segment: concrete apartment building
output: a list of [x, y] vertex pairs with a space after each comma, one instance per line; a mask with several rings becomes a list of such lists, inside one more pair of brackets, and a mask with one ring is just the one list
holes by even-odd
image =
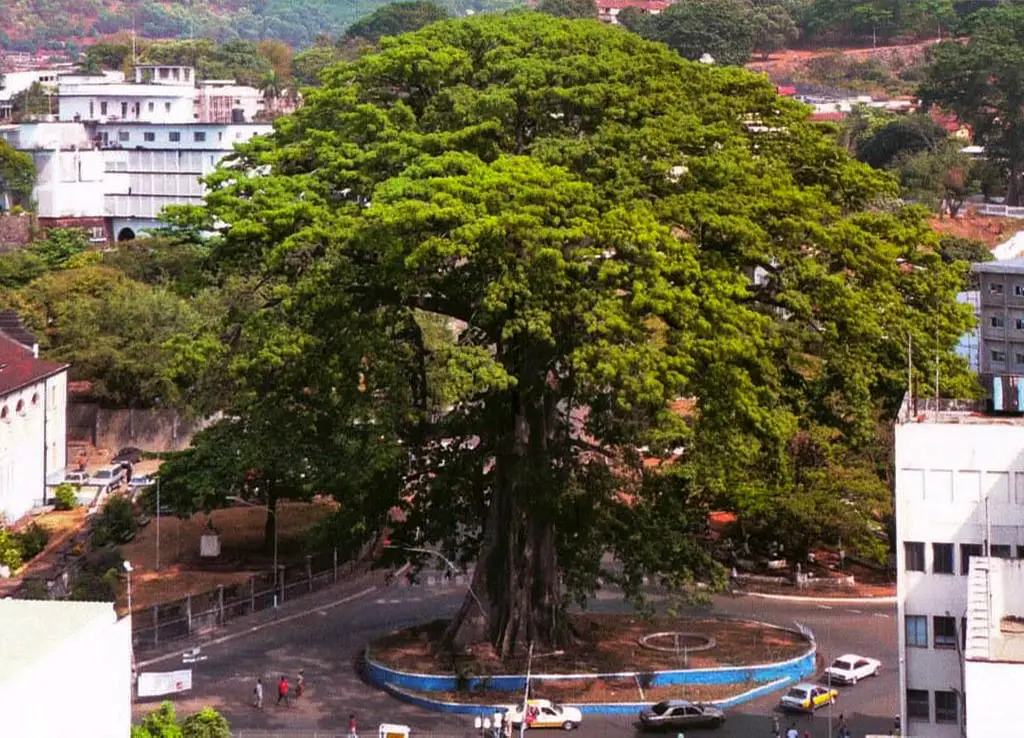
[[1024, 375], [1024, 258], [1018, 257], [1006, 260], [986, 262], [974, 265], [973, 270], [979, 275], [980, 338], [984, 348], [979, 354], [980, 375]]
[[1021, 733], [1016, 706], [1020, 686], [1024, 681], [1024, 561], [982, 557], [972, 559], [968, 585], [969, 592], [967, 634], [965, 653], [965, 682], [967, 702], [966, 738], [989, 738], [993, 736], [1011, 736]]
[[231, 152], [235, 144], [272, 131], [272, 126], [253, 121], [263, 110], [262, 96], [255, 88], [237, 85], [231, 80], [196, 81], [194, 69], [186, 66], [146, 65], [136, 67], [133, 81], [127, 82], [121, 76], [60, 78], [58, 90], [58, 113], [50, 120], [0, 126], [0, 133], [12, 147], [32, 153], [38, 171], [34, 196], [41, 226], [86, 228], [95, 241], [130, 240], [160, 225], [157, 217], [166, 205], [200, 204], [204, 191], [198, 179], [212, 172], [220, 160]]

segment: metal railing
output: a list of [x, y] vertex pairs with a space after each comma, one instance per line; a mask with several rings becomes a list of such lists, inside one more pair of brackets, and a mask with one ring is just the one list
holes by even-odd
[[988, 203], [982, 203], [977, 206], [977, 213], [980, 215], [999, 217], [1024, 218], [1024, 207], [1018, 206], [1010, 206], [1002, 204]]

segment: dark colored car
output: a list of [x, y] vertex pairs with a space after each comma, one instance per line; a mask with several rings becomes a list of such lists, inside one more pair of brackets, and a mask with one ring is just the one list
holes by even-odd
[[695, 703], [684, 700], [668, 700], [656, 704], [642, 711], [639, 716], [640, 726], [646, 730], [664, 730], [694, 727], [718, 727], [725, 722], [725, 714], [721, 709], [713, 705], [701, 703]]
[[113, 457], [112, 462], [116, 464], [138, 464], [142, 459], [142, 453], [141, 449], [134, 447], [126, 447], [119, 450], [117, 454]]

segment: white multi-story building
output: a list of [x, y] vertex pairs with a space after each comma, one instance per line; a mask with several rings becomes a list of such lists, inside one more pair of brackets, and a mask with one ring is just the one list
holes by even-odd
[[972, 558], [969, 585], [967, 636], [965, 652], [966, 738], [988, 738], [1022, 734], [1016, 700], [1024, 680], [1024, 561], [993, 558]]
[[9, 523], [18, 520], [33, 508], [46, 502], [46, 481], [63, 475], [66, 464], [67, 365], [39, 359], [35, 339], [22, 328], [20, 322], [12, 313], [0, 313], [0, 513]]
[[88, 229], [95, 241], [128, 240], [159, 226], [159, 214], [168, 205], [200, 204], [205, 190], [198, 179], [210, 173], [235, 145], [272, 130], [270, 125], [253, 121], [263, 109], [260, 91], [228, 81], [197, 81], [192, 67], [152, 65], [136, 67], [134, 82], [124, 83], [123, 76], [61, 78], [58, 96], [59, 120], [0, 126], [0, 134], [15, 148], [33, 153], [37, 169], [37, 184], [33, 195], [42, 227], [78, 227]]
[[972, 559], [986, 553], [996, 558], [1020, 557], [1024, 551], [1024, 417], [988, 413], [984, 403], [927, 400], [917, 407], [908, 399], [901, 411], [895, 430], [895, 495], [901, 706], [905, 735], [933, 738], [959, 738], [962, 734], [965, 676], [963, 653], [968, 612], [968, 577]]
[[[131, 618], [118, 619], [112, 602], [39, 601], [0, 599], [0, 665], [0, 708], [3, 712], [3, 735], [39, 738], [128, 738], [131, 732], [132, 684]], [[60, 694], [59, 705], [53, 701]]]

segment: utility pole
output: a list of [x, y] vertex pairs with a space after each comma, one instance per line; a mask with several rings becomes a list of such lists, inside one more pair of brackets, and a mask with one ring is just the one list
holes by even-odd
[[161, 568], [160, 534], [161, 505], [160, 496], [160, 478], [158, 475], [156, 483], [156, 568], [158, 572]]
[[528, 704], [530, 682], [532, 666], [532, 660], [534, 644], [531, 640], [528, 651], [528, 663], [521, 716], [519, 734], [519, 738], [524, 738], [526, 723]]

